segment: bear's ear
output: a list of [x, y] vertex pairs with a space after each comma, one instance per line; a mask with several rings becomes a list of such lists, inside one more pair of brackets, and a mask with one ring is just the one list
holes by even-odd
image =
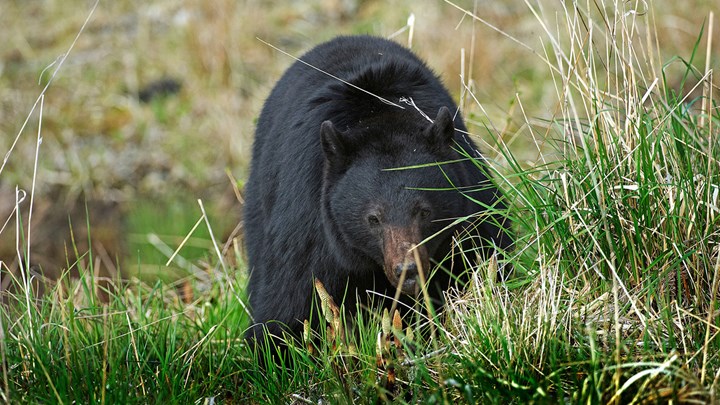
[[450, 145], [454, 138], [455, 127], [454, 126], [452, 114], [446, 106], [440, 108], [434, 121], [426, 130], [426, 137], [433, 145]]
[[345, 152], [345, 145], [342, 138], [343, 134], [338, 132], [331, 121], [327, 120], [321, 124], [320, 132], [322, 149], [326, 158], [329, 162], [336, 163], [344, 160]]

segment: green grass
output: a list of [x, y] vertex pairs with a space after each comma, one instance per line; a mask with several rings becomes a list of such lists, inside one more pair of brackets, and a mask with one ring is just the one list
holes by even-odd
[[35, 302], [29, 310], [21, 310], [13, 305], [4, 316], [3, 323], [7, 331], [8, 343], [5, 349], [6, 364], [10, 365], [10, 384], [5, 388], [8, 402], [57, 403], [77, 402], [124, 403], [139, 401], [186, 403], [202, 397], [203, 393], [231, 389], [232, 378], [213, 378], [219, 370], [236, 366], [236, 360], [232, 360], [235, 346], [227, 343], [234, 341], [238, 327], [238, 312], [228, 310], [229, 300], [212, 305], [200, 301], [196, 307], [183, 305], [172, 289], [159, 283], [154, 286], [132, 285], [112, 297], [109, 303], [103, 303], [90, 292], [94, 287], [91, 279], [85, 278], [78, 283], [64, 283], [49, 295]]
[[[653, 8], [640, 15], [629, 12], [627, 3], [601, 11], [582, 5], [554, 14], [534, 4], [523, 12], [536, 15], [543, 46], [533, 50], [547, 72], [556, 100], [543, 121], [526, 117], [497, 128], [482, 106], [468, 96], [465, 108], [472, 132], [483, 132], [491, 148], [495, 178], [506, 193], [517, 236], [516, 248], [508, 259], [516, 273], [507, 283], [492, 282], [497, 263], [479, 263], [466, 290], [451, 292], [443, 314], [428, 321], [422, 304], [400, 331], [376, 314], [363, 312], [341, 338], [333, 316], [329, 321], [335, 336], [322, 326], [313, 339], [313, 355], [301, 345], [289, 348], [293, 369], [272, 365], [267, 352], [250, 353], [241, 337], [250, 322], [245, 307], [246, 271], [241, 247], [218, 259], [210, 225], [219, 219], [203, 222], [179, 254], [195, 265], [162, 281], [146, 278], [106, 279], [98, 276], [91, 252], [67, 266], [81, 275], [78, 279], [66, 273], [42, 295], [25, 287], [26, 268], [16, 273], [0, 262], [1, 279], [10, 281], [0, 313], [1, 396], [7, 403], [501, 403], [719, 403], [720, 379], [720, 112], [704, 59], [712, 58], [705, 27], [697, 27], [695, 42], [675, 58], [665, 58], [656, 47]], [[180, 205], [178, 211], [158, 205], [138, 205], [133, 217], [139, 243], [145, 244], [147, 234], [183, 235], [195, 224], [196, 205]], [[146, 253], [142, 245], [136, 260], [120, 263], [123, 274], [143, 275], [149, 262], [164, 263], [168, 254]], [[537, 149], [537, 162], [518, 158], [507, 146], [526, 136]], [[527, 100], [520, 94], [510, 108], [525, 112]], [[382, 343], [387, 336], [397, 336], [399, 347]], [[169, 246], [180, 246], [179, 239], [160, 238]], [[388, 382], [389, 369], [396, 373], [396, 384]]]
[[[193, 263], [206, 258], [212, 251], [213, 247], [207, 225], [194, 227], [202, 216], [197, 203], [186, 203], [181, 196], [171, 199], [169, 203], [162, 202], [154, 203], [140, 201], [133, 205], [133, 209], [128, 216], [129, 222], [127, 226], [130, 232], [130, 251], [139, 261], [145, 265], [165, 265], [175, 252], [175, 247], [182, 246], [175, 256], [173, 262], [178, 263], [178, 268], [186, 270], [184, 276], [190, 271]], [[195, 229], [183, 245], [182, 243], [191, 229]], [[194, 219], [189, 213], [196, 213], [198, 217]], [[217, 223], [216, 218], [211, 218], [212, 223]], [[171, 277], [165, 281], [172, 281]]]

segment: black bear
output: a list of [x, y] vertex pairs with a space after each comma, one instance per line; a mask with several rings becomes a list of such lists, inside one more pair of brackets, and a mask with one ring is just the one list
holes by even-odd
[[338, 304], [343, 301], [348, 314], [377, 294], [393, 297], [398, 287], [406, 297], [418, 294], [418, 270], [428, 276], [433, 264], [444, 262], [448, 270], [435, 272], [427, 286], [431, 296], [438, 299], [457, 273], [466, 271], [455, 242], [462, 239], [466, 257], [486, 257], [498, 249], [507, 249], [512, 243], [499, 191], [489, 182], [481, 155], [466, 134], [466, 128], [451, 97], [437, 76], [419, 59], [407, 49], [391, 41], [370, 36], [339, 37], [312, 49], [286, 71], [270, 94], [258, 119], [244, 212], [245, 239], [250, 272], [248, 294], [255, 324], [248, 330], [247, 337], [281, 336], [283, 330], [299, 337], [304, 319], [309, 319], [314, 292], [313, 278], [320, 279]]

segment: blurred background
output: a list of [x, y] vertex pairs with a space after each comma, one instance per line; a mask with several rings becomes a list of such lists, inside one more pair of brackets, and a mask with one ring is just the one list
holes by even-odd
[[[554, 59], [549, 45], [541, 42], [543, 28], [525, 1], [335, 0], [292, 1], [218, 0], [101, 1], [44, 97], [41, 117], [39, 108], [29, 113], [63, 53], [67, 51], [95, 3], [87, 0], [0, 0], [0, 155], [5, 159], [0, 174], [0, 258], [3, 270], [18, 274], [17, 240], [23, 240], [27, 230], [36, 151], [38, 155], [31, 225], [31, 261], [34, 273], [52, 277], [65, 270], [76, 271], [92, 259], [96, 273], [173, 281], [214, 262], [210, 231], [204, 223], [194, 231], [169, 268], [163, 265], [202, 215], [197, 199], [202, 199], [214, 235], [231, 260], [242, 245], [241, 212], [255, 121], [273, 84], [294, 60], [260, 41], [265, 41], [297, 57], [314, 45], [340, 34], [365, 33], [388, 37], [411, 47], [440, 75], [462, 107], [468, 126], [491, 161], [501, 169], [508, 165], [498, 148], [507, 145], [520, 165], [531, 166], [553, 151], [544, 147], [546, 128], [557, 110], [556, 82], [542, 58]], [[717, 0], [619, 2], [630, 13], [650, 13], [658, 36], [638, 39], [660, 48], [655, 62], [664, 63], [676, 55], [689, 60], [711, 9], [717, 10]], [[533, 10], [551, 22], [559, 8], [573, 6], [568, 2], [544, 1], [533, 3]], [[715, 27], [710, 67], [719, 67], [720, 40]], [[697, 66], [704, 66], [706, 36], [702, 38]], [[591, 9], [616, 6], [589, 2], [577, 6]], [[37, 148], [38, 122], [42, 122], [42, 144]], [[681, 91], [689, 91], [696, 82], [689, 81]], [[19, 205], [16, 189], [26, 196]], [[545, 26], [557, 32], [563, 24]], [[2, 288], [8, 287], [9, 277], [2, 278]], [[17, 227], [16, 205], [22, 227]], [[666, 69], [672, 76], [673, 62]]]

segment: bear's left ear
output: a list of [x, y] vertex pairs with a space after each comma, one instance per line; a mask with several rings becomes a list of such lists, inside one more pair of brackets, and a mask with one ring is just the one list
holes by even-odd
[[434, 122], [425, 131], [425, 135], [430, 142], [435, 145], [450, 145], [454, 138], [455, 127], [454, 126], [452, 114], [446, 106], [442, 106], [439, 110]]
[[344, 160], [346, 146], [343, 141], [342, 136], [343, 134], [338, 132], [331, 121], [327, 120], [321, 124], [320, 133], [322, 147], [326, 160], [332, 163], [337, 163]]

